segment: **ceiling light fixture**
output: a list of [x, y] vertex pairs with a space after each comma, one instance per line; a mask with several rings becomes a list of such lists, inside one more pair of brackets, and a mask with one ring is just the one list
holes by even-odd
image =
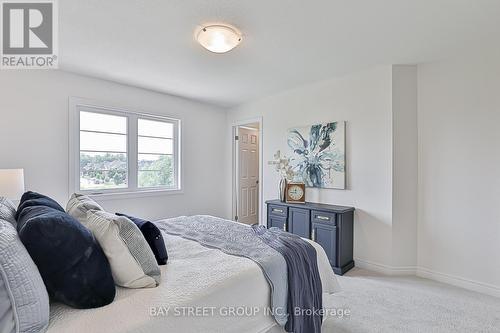
[[224, 24], [214, 24], [212, 25], [207, 25], [201, 28], [196, 35], [197, 41], [206, 49], [212, 52], [217, 53], [224, 53], [229, 51], [236, 47], [242, 40], [242, 36], [240, 32], [235, 28], [231, 26]]

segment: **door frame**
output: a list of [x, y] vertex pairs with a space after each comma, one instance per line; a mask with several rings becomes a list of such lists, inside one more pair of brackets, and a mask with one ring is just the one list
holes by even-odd
[[232, 157], [232, 182], [231, 186], [232, 190], [231, 204], [232, 210], [231, 220], [234, 220], [237, 213], [237, 208], [238, 192], [237, 188], [238, 154], [238, 147], [235, 138], [237, 131], [237, 127], [246, 125], [252, 123], [258, 123], [259, 125], [258, 137], [259, 143], [259, 180], [258, 189], [259, 193], [258, 198], [258, 221], [259, 225], [263, 225], [265, 220], [263, 217], [263, 117], [256, 117], [254, 118], [244, 119], [233, 122], [231, 126]]

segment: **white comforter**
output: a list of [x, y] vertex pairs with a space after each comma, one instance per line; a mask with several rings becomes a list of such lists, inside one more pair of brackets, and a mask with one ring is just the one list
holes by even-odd
[[[162, 274], [161, 282], [158, 287], [150, 289], [128, 289], [117, 287], [117, 294], [113, 303], [102, 308], [86, 310], [73, 309], [61, 304], [51, 304], [49, 333], [70, 332], [74, 333], [105, 332], [109, 333], [138, 332], [151, 333], [180, 332], [184, 333], [195, 332], [240, 332], [282, 332], [271, 315], [264, 313], [270, 302], [270, 287], [258, 265], [249, 259], [228, 255], [218, 250], [204, 247], [195, 242], [163, 233], [169, 256], [168, 265], [161, 266]], [[318, 265], [323, 287], [324, 297], [340, 289], [324, 251], [318, 244], [311, 242], [318, 252]], [[247, 313], [230, 313], [244, 311]]]

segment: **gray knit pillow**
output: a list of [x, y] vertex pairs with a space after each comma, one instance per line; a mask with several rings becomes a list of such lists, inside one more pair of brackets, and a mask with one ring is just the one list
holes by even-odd
[[20, 240], [15, 227], [11, 224], [10, 220], [0, 219], [0, 332], [11, 333], [32, 333], [45, 332], [47, 328], [49, 320], [49, 298], [44, 283], [36, 266], [24, 246]]

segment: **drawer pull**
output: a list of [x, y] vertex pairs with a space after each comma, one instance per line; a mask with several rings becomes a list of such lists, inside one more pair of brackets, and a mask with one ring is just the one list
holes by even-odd
[[315, 229], [313, 229], [311, 235], [311, 239], [314, 241], [316, 241], [316, 234]]
[[274, 209], [272, 211], [274, 212], [283, 213], [283, 210], [281, 209], [272, 208]]
[[320, 220], [324, 220], [328, 221], [331, 219], [327, 216], [316, 215], [316, 218]]
[[287, 223], [284, 223], [283, 225], [283, 229], [286, 233], [287, 229]]

